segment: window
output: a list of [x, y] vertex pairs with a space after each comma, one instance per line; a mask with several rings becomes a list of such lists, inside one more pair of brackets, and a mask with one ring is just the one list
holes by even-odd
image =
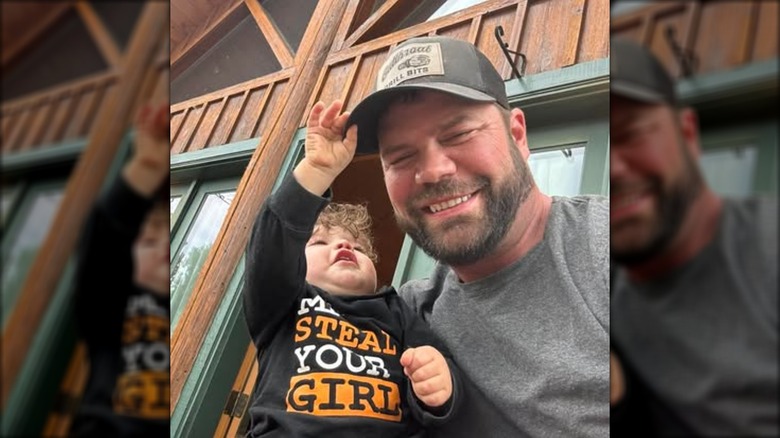
[[9, 187], [4, 187], [2, 190], [2, 197], [0, 197], [0, 229], [5, 229], [5, 227], [11, 218], [11, 214], [15, 205], [20, 192], [22, 188], [20, 183]]
[[753, 193], [753, 181], [758, 153], [758, 148], [751, 145], [720, 149], [703, 151], [700, 157], [700, 162], [706, 181], [714, 191], [722, 195], [746, 196]]
[[173, 219], [174, 213], [176, 210], [181, 200], [182, 196], [180, 195], [178, 196], [174, 196], [170, 198], [170, 212], [171, 220]]
[[15, 221], [11, 225], [14, 229], [7, 234], [3, 234], [2, 251], [3, 260], [2, 275], [2, 312], [3, 326], [11, 311], [31, 265], [48, 231], [63, 195], [63, 184], [54, 184], [49, 183], [32, 187], [21, 205]]
[[205, 184], [193, 195], [193, 201], [187, 211], [178, 212], [179, 217], [184, 214], [183, 224], [175, 235], [171, 245], [172, 252], [171, 267], [171, 289], [172, 327], [174, 327], [192, 289], [213, 243], [220, 229], [235, 194], [236, 181], [212, 183]]
[[543, 193], [548, 195], [567, 196], [573, 196], [580, 193], [582, 175], [585, 152], [585, 145], [576, 145], [558, 149], [532, 151], [528, 163], [537, 185]]

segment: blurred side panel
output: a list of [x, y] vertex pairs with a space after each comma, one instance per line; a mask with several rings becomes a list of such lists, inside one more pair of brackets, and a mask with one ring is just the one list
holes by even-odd
[[65, 436], [81, 397], [87, 371], [84, 352], [76, 340], [71, 299], [74, 268], [74, 251], [88, 210], [109, 181], [115, 178], [132, 145], [131, 121], [138, 105], [148, 101], [168, 101], [169, 53], [169, 4], [157, 1], [74, 2], [6, 1], [2, 2], [2, 93], [0, 104], [2, 127], [2, 328], [2, 387], [0, 436]]

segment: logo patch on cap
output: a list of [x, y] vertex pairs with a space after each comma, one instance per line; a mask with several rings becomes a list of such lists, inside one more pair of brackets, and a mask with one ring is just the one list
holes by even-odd
[[385, 61], [377, 78], [377, 90], [392, 87], [410, 79], [434, 75], [444, 75], [444, 70], [442, 61], [440, 43], [420, 43], [418, 44], [408, 44], [399, 49], [395, 50], [390, 58]]

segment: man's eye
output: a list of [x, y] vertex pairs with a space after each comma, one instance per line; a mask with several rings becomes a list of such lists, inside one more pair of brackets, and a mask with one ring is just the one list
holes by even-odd
[[353, 248], [357, 251], [362, 252], [360, 253], [365, 253], [365, 251], [363, 247], [361, 246], [356, 246]]
[[395, 157], [390, 161], [390, 165], [394, 166], [398, 166], [403, 165], [409, 162], [413, 156], [412, 152], [407, 154], [404, 154], [397, 157]]
[[475, 129], [469, 129], [460, 131], [448, 136], [444, 139], [443, 143], [447, 144], [450, 143], [456, 143], [464, 141], [470, 137], [475, 131]]
[[327, 243], [323, 240], [312, 240], [314, 241], [310, 241], [309, 244], [310, 246], [317, 245], [324, 245]]

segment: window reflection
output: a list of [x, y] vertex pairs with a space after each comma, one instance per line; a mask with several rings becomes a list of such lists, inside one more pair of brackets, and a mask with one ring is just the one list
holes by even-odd
[[235, 190], [212, 193], [205, 196], [194, 221], [172, 261], [171, 266], [171, 297], [174, 314], [172, 325], [176, 323], [183, 304], [193, 287], [203, 264], [216, 237], [235, 194]]
[[175, 211], [181, 200], [181, 196], [170, 197], [170, 214], [171, 218], [172, 218]]
[[741, 145], [736, 147], [713, 150], [704, 150], [700, 157], [700, 162], [705, 178], [714, 191], [724, 196], [746, 196], [753, 193], [753, 182], [757, 160], [758, 151], [756, 146], [750, 145]]
[[543, 193], [552, 196], [572, 196], [580, 194], [585, 147], [576, 145], [552, 150], [544, 150], [531, 153], [528, 163], [537, 185]]
[[16, 218], [21, 221], [17, 230], [10, 236], [3, 235], [3, 239], [12, 239], [3, 243], [2, 292], [2, 315], [4, 323], [11, 309], [39, 248], [48, 232], [55, 214], [63, 195], [62, 187], [34, 192], [31, 196], [29, 207], [23, 214]]

